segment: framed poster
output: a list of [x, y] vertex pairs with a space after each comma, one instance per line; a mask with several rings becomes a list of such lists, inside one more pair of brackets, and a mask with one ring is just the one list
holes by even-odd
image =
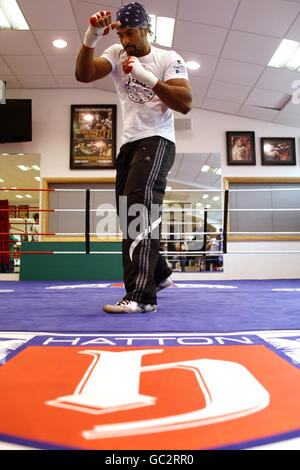
[[256, 165], [255, 137], [255, 133], [251, 131], [244, 131], [230, 132], [226, 132], [227, 150], [227, 165]]
[[70, 169], [111, 169], [115, 167], [116, 149], [116, 105], [71, 105], [71, 132], [70, 155]]
[[296, 139], [292, 137], [288, 138], [283, 138], [272, 137], [268, 138], [261, 138], [261, 151], [262, 165], [296, 165], [295, 140]]

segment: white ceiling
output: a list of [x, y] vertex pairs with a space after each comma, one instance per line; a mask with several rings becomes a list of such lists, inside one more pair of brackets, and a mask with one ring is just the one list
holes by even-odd
[[[287, 70], [267, 67], [267, 64], [283, 38], [300, 41], [300, 0], [141, 0], [150, 13], [163, 16], [175, 16], [176, 20], [174, 39], [172, 48], [181, 54], [185, 60], [197, 60], [202, 65], [198, 71], [190, 73], [190, 80], [193, 90], [193, 101], [194, 107], [292, 126], [300, 127], [300, 105], [293, 104], [290, 98], [295, 91], [292, 87], [293, 80], [300, 80], [300, 73]], [[99, 89], [115, 91], [112, 82], [109, 77], [92, 84], [83, 84], [76, 81], [74, 75], [75, 63], [90, 16], [101, 8], [109, 10], [115, 15], [118, 8], [128, 1], [106, 0], [104, 5], [88, 0], [17, 0], [30, 27], [30, 31], [0, 31], [0, 79], [7, 81], [7, 89], [24, 88], [80, 88], [93, 87]], [[113, 34], [100, 42], [95, 51], [100, 55], [104, 48], [116, 41], [117, 37]], [[61, 50], [55, 49], [52, 45], [52, 40], [62, 38], [68, 41], [68, 48]]]

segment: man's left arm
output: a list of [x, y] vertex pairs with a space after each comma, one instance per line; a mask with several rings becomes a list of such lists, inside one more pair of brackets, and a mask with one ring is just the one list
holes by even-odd
[[165, 105], [172, 109], [172, 110], [177, 111], [183, 114], [187, 114], [192, 108], [192, 92], [191, 87], [187, 79], [171, 79], [165, 82], [159, 80], [153, 89], [155, 93]]
[[192, 92], [191, 87], [187, 79], [181, 78], [175, 78], [164, 81], [160, 80], [151, 72], [145, 69], [139, 61], [137, 57], [133, 56], [129, 56], [123, 63], [123, 69], [126, 74], [130, 73], [135, 78], [139, 80], [147, 86], [152, 89], [164, 104], [172, 109], [181, 113], [186, 114], [192, 109]]

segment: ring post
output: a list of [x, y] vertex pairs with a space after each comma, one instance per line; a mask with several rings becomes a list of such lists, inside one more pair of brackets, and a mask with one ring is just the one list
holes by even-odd
[[228, 218], [229, 198], [229, 191], [227, 188], [224, 193], [224, 202], [223, 221], [223, 253], [226, 254], [227, 252], [227, 232]]
[[86, 191], [86, 199], [85, 218], [85, 238], [86, 254], [90, 254], [90, 191], [88, 188]]

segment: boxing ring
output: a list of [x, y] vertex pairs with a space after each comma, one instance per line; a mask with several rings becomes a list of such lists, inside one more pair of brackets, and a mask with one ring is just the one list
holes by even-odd
[[[184, 274], [174, 276], [173, 285], [158, 293], [158, 312], [108, 315], [102, 309], [102, 305], [119, 301], [125, 293], [122, 279], [78, 280], [44, 280], [4, 281], [0, 282], [0, 448], [103, 450], [103, 459], [111, 449], [133, 451], [169, 450], [186, 456], [203, 449], [300, 449], [300, 433], [300, 279], [202, 279], [200, 271], [193, 280], [185, 280]], [[90, 190], [86, 190], [86, 208], [73, 211], [85, 213], [85, 231], [75, 234], [84, 238], [81, 250], [30, 250], [28, 242], [20, 252], [21, 256], [46, 256], [63, 260], [70, 255], [82, 260], [93, 255], [112, 258], [121, 256], [120, 250], [94, 249], [90, 229]], [[230, 190], [224, 190], [222, 202], [222, 245], [213, 255], [225, 257], [230, 253], [236, 257], [249, 255], [249, 250], [228, 249], [228, 237], [237, 233], [228, 231], [228, 215], [238, 209], [230, 209]], [[205, 250], [187, 252], [164, 251], [166, 257], [181, 254], [186, 257], [206, 255]], [[299, 250], [267, 250], [269, 257], [281, 252], [293, 257]], [[39, 236], [67, 236], [71, 234], [43, 232]], [[63, 209], [39, 209], [42, 213], [59, 211]], [[163, 236], [171, 236], [174, 232], [163, 232]], [[110, 236], [120, 236], [119, 231]]]

